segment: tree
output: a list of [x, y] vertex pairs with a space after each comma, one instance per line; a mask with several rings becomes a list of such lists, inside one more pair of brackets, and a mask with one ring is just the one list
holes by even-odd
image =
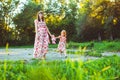
[[[113, 2], [106, 0], [97, 0], [99, 1], [91, 0], [87, 0], [84, 2], [83, 0], [82, 4], [83, 3], [82, 7], [79, 12], [80, 14], [78, 15], [80, 15], [77, 23], [78, 27], [77, 25], [78, 38], [80, 39], [87, 40], [92, 40], [95, 39], [96, 41], [97, 37], [94, 36], [97, 36], [98, 36], [98, 40], [106, 39], [110, 39], [111, 40], [115, 39], [115, 35], [119, 35], [119, 34], [115, 32], [120, 29], [114, 26], [118, 26], [116, 24], [120, 23], [118, 22], [119, 18], [118, 20], [120, 14], [119, 13], [119, 6], [115, 4], [117, 3], [118, 4], [120, 3], [118, 2]], [[95, 28], [93, 29], [96, 29], [94, 31], [94, 35], [93, 32], [91, 33], [91, 29]], [[91, 34], [91, 39], [90, 38], [89, 34]], [[96, 38], [92, 38], [93, 36]], [[87, 30], [87, 32], [84, 31]], [[117, 13], [118, 15], [115, 14]], [[86, 35], [86, 39], [85, 37]]]
[[42, 6], [41, 5], [37, 5], [33, 2], [29, 2], [29, 3], [25, 5], [23, 11], [22, 9], [21, 13], [17, 14], [14, 18], [13, 20], [15, 25], [15, 29], [17, 30], [18, 34], [16, 34], [16, 37], [19, 36], [19, 38], [16, 38], [18, 42], [21, 42], [17, 44], [31, 44], [32, 43], [33, 45], [34, 40], [34, 36], [35, 32], [34, 31], [35, 29], [34, 24], [34, 20], [37, 16], [36, 15], [37, 12], [42, 9]]
[[14, 11], [17, 7], [19, 3], [19, 0], [6, 0], [8, 1], [4, 0], [6, 1], [2, 0], [0, 2], [0, 30], [1, 34], [0, 34], [1, 36], [0, 41], [0, 45], [2, 45], [9, 41], [9, 37], [10, 38], [12, 31], [11, 33], [11, 28], [9, 27], [12, 22], [12, 18], [13, 18]]

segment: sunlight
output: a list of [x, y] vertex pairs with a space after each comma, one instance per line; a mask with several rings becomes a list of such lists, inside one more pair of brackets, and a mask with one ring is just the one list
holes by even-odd
[[111, 2], [115, 2], [115, 0], [110, 0]]

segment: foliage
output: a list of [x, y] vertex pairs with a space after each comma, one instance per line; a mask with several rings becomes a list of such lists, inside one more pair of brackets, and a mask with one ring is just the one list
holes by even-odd
[[12, 35], [13, 29], [9, 27], [13, 22], [14, 21], [12, 21], [15, 9], [17, 8], [19, 4], [19, 0], [5, 0], [7, 1], [1, 0], [0, 3], [0, 37], [1, 35], [0, 42], [0, 46], [3, 45], [4, 45], [10, 40], [12, 40], [12, 37], [10, 37], [14, 35]]
[[[35, 35], [34, 28], [34, 21], [36, 18], [36, 16], [37, 12], [41, 10], [45, 12], [44, 17], [45, 15], [45, 20], [50, 31], [50, 32], [56, 36], [60, 35], [61, 30], [64, 29], [67, 31], [67, 41], [73, 41], [80, 42], [91, 41], [95, 40], [96, 41], [107, 40], [111, 40], [120, 39], [120, 33], [119, 35], [120, 25], [120, 2], [115, 0], [116, 1], [106, 0], [81, 0], [83, 1], [77, 0], [58, 0], [54, 1], [50, 0], [49, 1], [41, 0], [32, 0], [25, 3], [23, 8], [21, 9], [20, 13], [15, 14], [15, 13], [12, 12], [17, 8], [19, 2], [16, 0], [11, 0], [7, 2], [2, 1], [0, 4], [1, 8], [0, 15], [0, 30], [1, 34], [0, 45], [5, 45], [7, 41], [11, 45], [18, 45], [33, 44], [34, 40], [34, 33]], [[8, 27], [12, 24], [13, 27], [12, 28]], [[5, 21], [5, 18], [9, 20]]]

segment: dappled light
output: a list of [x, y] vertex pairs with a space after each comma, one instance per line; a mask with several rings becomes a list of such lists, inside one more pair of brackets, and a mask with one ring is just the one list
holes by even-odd
[[120, 0], [0, 0], [0, 80], [120, 80]]

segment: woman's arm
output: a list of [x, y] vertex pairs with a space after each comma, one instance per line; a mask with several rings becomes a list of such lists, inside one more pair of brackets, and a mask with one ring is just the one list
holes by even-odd
[[52, 38], [52, 35], [49, 30], [46, 24], [47, 31], [48, 33]]
[[36, 36], [37, 34], [37, 20], [34, 20], [35, 30]]
[[49, 30], [47, 26], [47, 32], [48, 32], [51, 37], [52, 35]]

